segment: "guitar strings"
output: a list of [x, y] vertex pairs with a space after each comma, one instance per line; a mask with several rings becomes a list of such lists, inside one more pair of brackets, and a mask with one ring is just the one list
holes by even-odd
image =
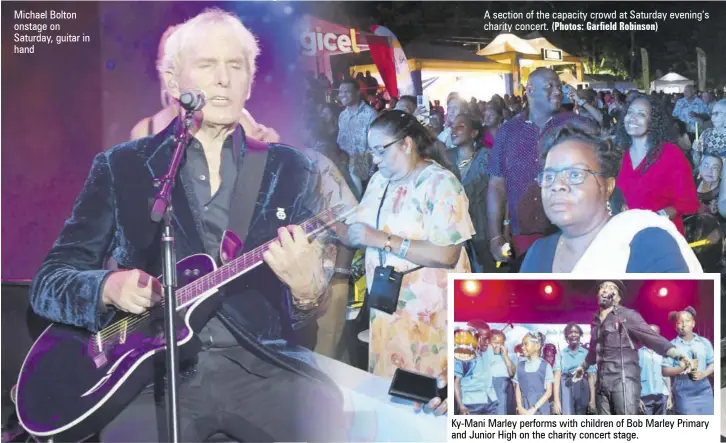
[[[102, 338], [101, 341], [107, 345], [106, 339], [120, 332], [125, 328], [127, 333], [133, 331], [135, 325], [144, 320], [150, 316], [148, 311], [128, 322], [128, 317], [121, 320], [99, 332]], [[206, 275], [201, 278], [180, 289], [177, 295], [177, 302], [182, 305], [188, 302], [185, 296], [189, 289], [202, 289], [205, 283], [210, 283], [206, 281], [211, 279]], [[261, 249], [265, 249], [275, 240], [273, 239], [259, 246], [240, 258], [244, 265], [248, 255], [252, 255], [255, 259]], [[219, 268], [220, 273], [224, 273], [224, 268], [230, 268], [234, 265], [238, 264], [239, 258]], [[165, 302], [162, 298], [161, 304], [163, 307]], [[253, 260], [251, 265], [259, 260]]]
[[[134, 326], [149, 317], [149, 313], [147, 312], [129, 321], [127, 316], [127, 318], [121, 320], [99, 332], [103, 344], [113, 343], [107, 339], [112, 337], [118, 333], [119, 340], [121, 336], [120, 332], [125, 329], [127, 334], [135, 330]], [[243, 267], [247, 267], [246, 263], [248, 254], [252, 256], [250, 266], [261, 260], [261, 257], [255, 257], [261, 252], [263, 253], [275, 239], [272, 239], [256, 248], [243, 256], [219, 268], [221, 274], [242, 263]], [[333, 218], [323, 225], [318, 227], [321, 229], [326, 227], [331, 223], [339, 219], [339, 212], [344, 206], [341, 204], [333, 208], [329, 209], [301, 224], [304, 229], [316, 223], [321, 219], [329, 215], [328, 212], [332, 212]], [[181, 298], [181, 304], [184, 304], [191, 300], [186, 300], [185, 293], [193, 289], [200, 290], [199, 286], [209, 283], [212, 278], [210, 273], [180, 289], [177, 298]], [[316, 234], [315, 230], [306, 234], [309, 236]], [[238, 272], [238, 269], [234, 269], [230, 275]], [[164, 304], [164, 300], [162, 300], [162, 307]]]
[[[127, 334], [136, 330], [136, 325], [150, 317], [150, 315], [148, 311], [128, 321], [128, 317], [113, 324], [99, 332], [101, 335], [101, 342], [105, 345], [114, 343], [110, 339], [117, 335], [121, 339], [121, 333], [125, 328]], [[207, 276], [205, 276], [179, 289], [177, 296], [177, 303], [182, 306], [191, 300], [186, 300], [186, 296], [189, 291], [193, 289], [198, 290], [204, 288], [204, 283], [209, 283]], [[267, 249], [274, 239], [261, 245], [242, 257], [243, 260], [235, 260], [219, 268], [218, 271], [224, 272], [223, 269], [228, 269], [235, 265], [240, 261], [245, 265], [247, 260], [247, 255], [251, 255], [256, 259], [259, 252], [265, 252], [260, 249]], [[165, 307], [165, 301], [163, 298], [160, 305]], [[250, 266], [254, 263], [260, 259], [251, 261]], [[192, 291], [193, 294], [198, 291]]]
[[[223, 274], [235, 267], [230, 276], [238, 272], [237, 265], [242, 264], [244, 269], [262, 260], [262, 255], [277, 238], [276, 238], [262, 244], [248, 253], [222, 266], [213, 272], [202, 277], [179, 289], [176, 295], [177, 301], [180, 305], [188, 303], [192, 299], [186, 300], [186, 296], [195, 293], [206, 285], [213, 282], [212, 274], [218, 273]], [[128, 334], [136, 331], [136, 325], [150, 317], [149, 310], [143, 314], [137, 316], [131, 320], [127, 317], [112, 324], [95, 334], [92, 339], [94, 348], [100, 352], [97, 341], [99, 336], [102, 345], [112, 345], [116, 343], [113, 338], [118, 337], [119, 342], [124, 331]], [[339, 219], [339, 210], [344, 209], [344, 205], [340, 204], [325, 211], [300, 224], [304, 231], [328, 215], [332, 215], [333, 219], [318, 227], [318, 229], [324, 228]], [[311, 236], [317, 233], [315, 229], [305, 235]], [[161, 299], [161, 306], [165, 306], [165, 300]], [[248, 256], [251, 256], [249, 265], [247, 265]], [[213, 288], [211, 286], [205, 290]]]
[[[131, 320], [127, 317], [110, 325], [99, 332], [102, 344], [106, 345], [115, 343], [111, 338], [118, 337], [120, 339], [124, 328], [127, 334], [136, 330], [136, 325], [150, 317], [149, 311], [140, 315], [136, 316]], [[188, 293], [192, 290], [197, 290], [191, 293], [195, 293], [199, 290], [204, 288], [204, 283], [211, 283], [202, 278], [190, 283], [184, 287], [177, 290], [176, 296], [178, 305], [183, 305], [192, 300], [187, 300]], [[243, 268], [247, 267], [246, 263], [248, 259], [247, 255], [254, 256], [249, 265], [250, 266], [261, 259], [261, 255], [257, 257], [259, 252], [265, 252], [257, 250], [267, 248], [273, 242], [270, 241], [251, 251], [243, 257], [243, 260], [237, 260], [217, 269], [219, 271], [226, 267], [226, 270], [242, 261]], [[165, 306], [165, 299], [162, 299], [160, 303], [161, 307]], [[93, 344], [97, 344], [95, 339]], [[212, 288], [206, 288], [207, 291]]]

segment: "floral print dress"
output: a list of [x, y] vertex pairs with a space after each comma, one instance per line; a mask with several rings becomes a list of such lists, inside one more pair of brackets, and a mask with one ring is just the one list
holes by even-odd
[[[398, 367], [436, 377], [446, 369], [447, 348], [447, 276], [449, 272], [461, 273], [470, 272], [471, 266], [463, 247], [458, 261], [454, 269], [425, 267], [403, 276], [397, 311], [391, 315], [372, 308], [370, 318], [369, 371], [377, 375], [391, 378]], [[463, 187], [455, 175], [434, 161], [419, 174], [415, 182], [390, 185], [381, 209], [379, 230], [411, 240], [424, 240], [440, 246], [461, 244], [473, 237], [474, 231], [468, 209], [469, 203]], [[376, 217], [388, 180], [377, 172], [372, 178], [355, 215], [349, 223], [361, 222], [376, 228]], [[379, 265], [379, 249], [367, 248], [366, 253], [366, 267], [367, 285], [370, 292], [375, 268]], [[414, 268], [417, 264], [384, 252], [384, 266], [393, 266], [399, 273]]]

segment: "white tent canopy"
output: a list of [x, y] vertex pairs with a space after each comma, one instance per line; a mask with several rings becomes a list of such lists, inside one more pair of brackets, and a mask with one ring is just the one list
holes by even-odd
[[686, 86], [695, 84], [695, 82], [677, 73], [669, 73], [664, 76], [651, 82], [651, 90], [659, 92], [662, 91], [666, 93], [682, 93]]
[[670, 82], [675, 81], [689, 81], [687, 78], [679, 74], [675, 73], [669, 73], [657, 80], [662, 81], [666, 81]]
[[481, 56], [491, 55], [510, 52], [515, 52], [523, 54], [536, 55], [540, 55], [543, 49], [553, 49], [562, 51], [563, 57], [571, 55], [558, 48], [543, 37], [539, 37], [530, 39], [523, 39], [513, 34], [508, 34], [504, 33], [498, 35], [495, 39], [484, 48], [476, 53]]
[[624, 92], [638, 89], [636, 84], [634, 82], [627, 80], [623, 80], [611, 75], [591, 74], [584, 76], [584, 80], [588, 87], [596, 91], [610, 91], [617, 90]]

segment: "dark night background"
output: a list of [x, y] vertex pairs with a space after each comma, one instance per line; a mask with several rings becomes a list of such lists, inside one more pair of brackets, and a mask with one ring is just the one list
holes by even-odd
[[[604, 65], [626, 73], [631, 69], [630, 51], [634, 49], [636, 56], [632, 67], [635, 79], [641, 75], [640, 46], [649, 51], [651, 81], [656, 78], [656, 69], [664, 75], [673, 70], [697, 82], [696, 47], [700, 47], [707, 53], [708, 87], [724, 87], [726, 81], [726, 2], [546, 2], [349, 2], [337, 3], [321, 2], [310, 5], [311, 11], [322, 19], [368, 31], [373, 24], [386, 26], [394, 32], [404, 46], [413, 41], [460, 46], [464, 44], [474, 52], [478, 43], [484, 48], [499, 32], [482, 30], [485, 23], [501, 23], [501, 20], [484, 19], [484, 12], [489, 12], [568, 11], [602, 12], [621, 11], [697, 12], [705, 11], [710, 14], [709, 20], [669, 20], [660, 23], [658, 32], [643, 31], [631, 33], [627, 32], [541, 32], [549, 41], [573, 55], [582, 57], [598, 63], [605, 59]], [[523, 38], [528, 33], [511, 32]], [[546, 20], [537, 23], [550, 22]]]

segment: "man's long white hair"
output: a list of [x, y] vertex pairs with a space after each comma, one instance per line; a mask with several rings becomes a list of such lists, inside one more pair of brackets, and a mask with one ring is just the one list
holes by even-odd
[[162, 35], [158, 46], [156, 63], [157, 71], [161, 88], [161, 99], [162, 107], [165, 108], [172, 104], [171, 97], [168, 95], [162, 71], [159, 69], [163, 61], [165, 53], [165, 46], [168, 39], [179, 27], [181, 25], [173, 25], [168, 27]]

